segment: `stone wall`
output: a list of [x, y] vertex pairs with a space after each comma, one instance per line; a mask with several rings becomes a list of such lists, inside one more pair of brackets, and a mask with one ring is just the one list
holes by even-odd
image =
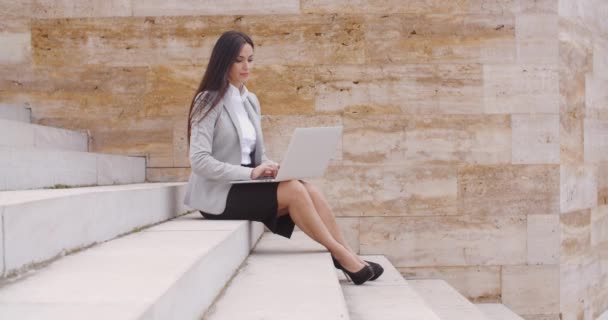
[[602, 1], [526, 0], [422, 0], [400, 1], [342, 0], [230, 1], [208, 0], [151, 1], [147, 0], [75, 1], [30, 0], [15, 2], [0, 0], [0, 102], [31, 106], [35, 122], [92, 131], [92, 151], [148, 156], [148, 181], [186, 180], [189, 172], [186, 138], [187, 109], [216, 39], [225, 30], [236, 29], [250, 33], [256, 43], [256, 66], [248, 86], [262, 101], [264, 128], [270, 156], [279, 161], [295, 126], [343, 125], [344, 138], [325, 178], [315, 181], [324, 189], [351, 244], [363, 254], [385, 254], [407, 278], [444, 278], [473, 301], [501, 301], [528, 319], [560, 319], [580, 319], [608, 308], [608, 211], [608, 115], [607, 77], [606, 6]]
[[561, 241], [560, 274], [560, 308], [564, 319], [596, 319], [608, 306], [608, 93], [608, 1], [559, 0], [559, 11], [560, 121], [561, 168], [560, 173], [560, 219]]

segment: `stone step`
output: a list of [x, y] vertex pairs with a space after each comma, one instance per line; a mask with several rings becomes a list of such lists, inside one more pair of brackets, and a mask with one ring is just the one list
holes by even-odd
[[31, 123], [31, 109], [23, 107], [4, 104], [0, 103], [0, 119], [18, 121], [27, 123]]
[[391, 320], [395, 319], [406, 320], [438, 320], [440, 319], [407, 282], [393, 265], [383, 256], [361, 256], [366, 260], [375, 262], [380, 264], [384, 267], [384, 272], [381, 277], [376, 280], [367, 282], [363, 285], [355, 285], [347, 280], [342, 271], [337, 270], [341, 286], [345, 297], [351, 320]]
[[6, 120], [0, 119], [0, 146], [26, 147], [33, 148], [63, 150], [88, 152], [88, 134], [83, 132], [79, 132], [57, 128], [44, 126], [23, 122]]
[[244, 221], [206, 221], [194, 213], [93, 247], [61, 259], [40, 270], [0, 288], [0, 319], [34, 319], [65, 320], [88, 319], [92, 320], [155, 319], [199, 319], [246, 257], [263, 232], [263, 224]]
[[43, 190], [11, 191], [0, 192], [0, 234], [0, 273], [4, 278], [13, 276], [39, 264], [61, 256], [69, 252], [111, 239], [139, 228], [170, 219], [189, 210], [182, 205], [185, 188], [185, 183], [151, 183], [146, 184], [63, 189]]
[[524, 320], [524, 319], [502, 304], [494, 303], [481, 303], [476, 305], [486, 316], [490, 320]]
[[12, 147], [0, 146], [0, 190], [19, 190], [54, 187], [58, 185], [77, 186], [105, 185], [139, 183], [145, 182], [145, 158], [72, 151], [44, 150], [33, 148]]
[[408, 280], [408, 282], [433, 310], [436, 315], [442, 320], [460, 320], [464, 319], [471, 320], [489, 320], [478, 308], [447, 283], [443, 280]]
[[334, 320], [349, 319], [348, 313], [342, 292], [329, 254], [326, 249], [312, 240], [302, 232], [296, 230], [290, 240], [270, 233], [265, 233], [258, 244], [218, 299], [202, 318], [208, 320], [261, 319], [269, 320], [278, 319]]
[[596, 320], [608, 320], [608, 310], [607, 310], [601, 314]]

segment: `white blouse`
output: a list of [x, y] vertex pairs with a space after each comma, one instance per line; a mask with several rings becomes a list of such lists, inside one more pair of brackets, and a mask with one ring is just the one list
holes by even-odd
[[238, 88], [231, 84], [229, 84], [229, 88], [226, 95], [230, 98], [225, 100], [227, 100], [227, 107], [232, 109], [237, 116], [241, 129], [242, 135], [241, 140], [241, 164], [247, 165], [251, 164], [251, 153], [255, 148], [256, 138], [257, 140], [255, 129], [245, 109], [245, 102], [248, 92], [247, 88], [243, 85], [243, 92], [240, 92]]

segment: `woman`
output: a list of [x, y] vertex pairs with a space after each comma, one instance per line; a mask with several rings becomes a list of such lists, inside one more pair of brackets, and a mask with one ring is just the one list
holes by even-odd
[[280, 166], [266, 158], [261, 127], [261, 118], [259, 102], [256, 96], [248, 91], [244, 84], [249, 77], [253, 63], [254, 44], [246, 34], [229, 30], [220, 37], [214, 47], [208, 66], [190, 107], [188, 130], [192, 173], [190, 177], [185, 201], [188, 206], [198, 209], [206, 219], [225, 220], [245, 220], [262, 222], [274, 233], [290, 239], [295, 224], [309, 236], [324, 246], [331, 252], [336, 268], [341, 269], [355, 284], [361, 284], [369, 280], [375, 280], [384, 271], [380, 265], [361, 260], [347, 244], [336, 223], [335, 218], [323, 195], [310, 183], [296, 180], [272, 183], [242, 184], [229, 184], [231, 180], [255, 179], [264, 176], [275, 177]]

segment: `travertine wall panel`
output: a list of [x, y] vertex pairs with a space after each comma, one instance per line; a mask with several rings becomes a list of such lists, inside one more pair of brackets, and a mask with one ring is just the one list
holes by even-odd
[[220, 15], [240, 15], [263, 14], [276, 14], [299, 13], [300, 9], [300, 1], [296, 0], [279, 1], [267, 0], [234, 0], [230, 1], [216, 0], [179, 0], [175, 1], [151, 0], [132, 0], [133, 6], [133, 15], [138, 16], [177, 16]]
[[453, 266], [496, 265], [504, 265], [525, 264], [527, 258], [526, 241], [526, 215], [497, 215], [491, 216], [460, 216], [369, 218], [361, 219], [361, 225], [360, 246], [362, 254], [381, 252], [387, 256], [396, 267], [418, 267], [434, 265]]
[[504, 166], [465, 166], [458, 171], [459, 209], [462, 214], [470, 214], [483, 216], [488, 215], [507, 215], [512, 216], [532, 214], [559, 214], [559, 167], [555, 165], [508, 165]]
[[546, 264], [555, 265], [559, 263], [561, 244], [560, 229], [560, 215], [556, 214], [529, 214], [527, 217], [527, 246], [528, 258], [527, 262], [529, 265], [542, 264]]
[[591, 209], [591, 243], [592, 247], [601, 246], [604, 244], [608, 243], [608, 206], [604, 205]]
[[581, 165], [577, 166], [571, 165], [560, 165], [560, 209], [562, 213], [583, 209], [596, 207], [597, 203], [597, 167], [592, 165]]
[[484, 99], [485, 111], [488, 113], [559, 113], [559, 98], [558, 73], [555, 67], [550, 65], [489, 65], [484, 65], [483, 75], [484, 79]]
[[102, 1], [92, 0], [64, 0], [60, 1], [54, 0], [31, 0], [31, 8], [33, 16], [39, 18], [69, 18], [92, 17], [118, 17], [131, 16], [133, 12], [132, 0], [106, 0]]
[[328, 197], [333, 200], [333, 207], [337, 214], [343, 216], [422, 216], [453, 215], [457, 214], [457, 191], [456, 168], [449, 166], [433, 166], [429, 165], [413, 167], [385, 165], [381, 166], [371, 165], [344, 165], [330, 167], [326, 175], [325, 191]]
[[559, 265], [543, 265], [539, 266], [523, 265], [516, 266], [503, 266], [502, 273], [502, 302], [508, 307], [520, 315], [534, 315], [542, 314], [547, 315], [559, 313], [560, 301], [560, 270]]
[[601, 120], [586, 118], [583, 123], [584, 127], [584, 133], [583, 137], [584, 143], [584, 159], [586, 163], [608, 162], [608, 120]]
[[560, 160], [559, 127], [559, 114], [512, 114], [512, 141], [513, 145], [512, 154], [512, 162], [515, 164], [559, 164]]
[[504, 59], [511, 60], [515, 55], [515, 43], [514, 20], [512, 16], [503, 16], [481, 17], [462, 15], [393, 15], [367, 16], [365, 23], [367, 27], [365, 35], [368, 63], [407, 63], [436, 62], [469, 63], [488, 62], [503, 63]]
[[0, 46], [2, 47], [2, 51], [0, 51], [0, 65], [7, 64], [21, 64], [26, 65], [31, 63], [32, 52], [31, 43], [31, 28], [28, 21], [23, 19], [9, 20], [0, 21]]
[[[198, 64], [208, 61], [213, 44], [219, 35], [227, 29], [239, 29], [250, 33], [257, 42], [256, 54], [260, 59], [255, 60], [263, 64], [278, 64], [311, 65], [322, 63], [364, 63], [362, 18], [354, 16], [315, 15], [307, 17], [289, 15], [265, 16], [177, 17], [166, 17], [51, 20], [35, 20], [32, 27], [32, 39], [35, 63], [58, 66], [68, 64], [97, 64], [113, 66], [140, 66], [164, 64]], [[289, 30], [288, 32], [276, 33], [277, 29]]]
[[554, 14], [540, 14], [523, 14], [516, 17], [517, 60], [520, 63], [527, 63], [556, 65], [558, 61], [558, 17]]

